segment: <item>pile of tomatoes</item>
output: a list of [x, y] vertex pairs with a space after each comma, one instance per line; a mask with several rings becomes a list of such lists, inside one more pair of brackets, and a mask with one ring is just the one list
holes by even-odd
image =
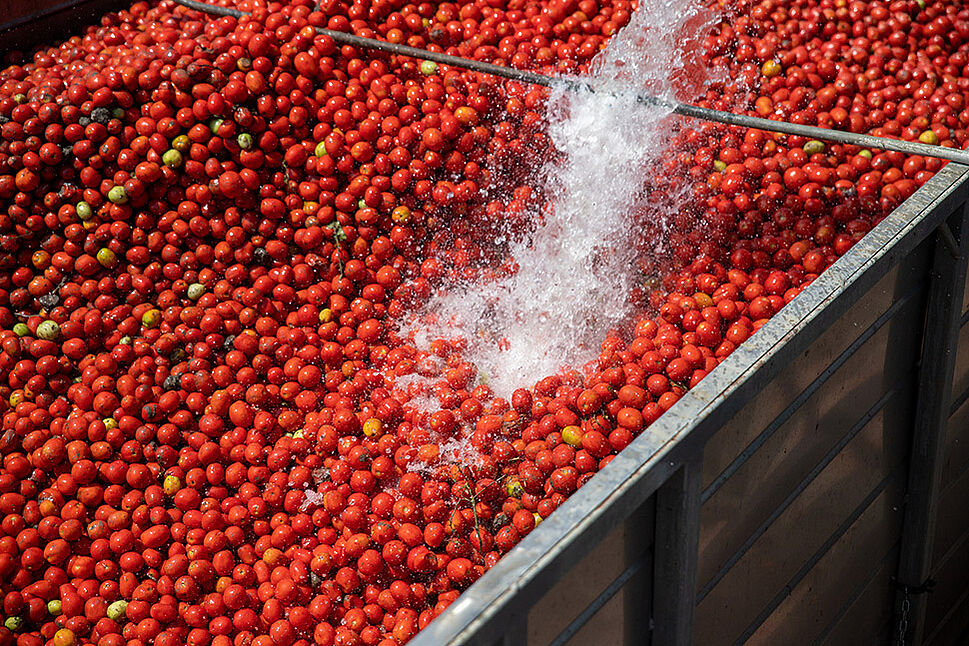
[[[656, 187], [687, 186], [687, 199], [672, 222], [672, 258], [633, 295], [643, 310], [626, 335], [606, 334], [594, 370], [553, 375], [501, 399], [478, 381], [460, 340], [438, 340], [422, 351], [397, 333], [397, 322], [447, 281], [482, 280], [514, 269], [495, 232], [527, 232], [530, 213], [545, 200], [529, 169], [551, 146], [544, 124], [545, 91], [435, 64], [338, 46], [313, 30], [320, 26], [547, 73], [581, 73], [635, 10], [629, 0], [483, 0], [416, 4], [403, 0], [238, 3], [251, 17], [214, 19], [165, 1], [137, 3], [58, 45], [10, 57], [0, 76], [0, 585], [3, 609], [0, 645], [394, 645], [406, 642], [839, 256], [942, 166], [939, 161], [706, 124], [682, 123], [653, 180]], [[710, 7], [722, 18], [694, 55], [725, 78], [691, 99], [701, 105], [945, 146], [964, 147], [969, 123], [969, 9], [936, 0], [739, 0]], [[426, 411], [398, 381], [417, 373], [441, 404]], [[456, 435], [467, 435], [474, 454], [455, 461], [440, 446]]]

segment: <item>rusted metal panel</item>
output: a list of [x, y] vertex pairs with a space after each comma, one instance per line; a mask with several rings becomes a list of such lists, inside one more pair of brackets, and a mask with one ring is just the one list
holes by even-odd
[[692, 646], [694, 637], [694, 617], [697, 583], [698, 542], [700, 527], [700, 492], [701, 466], [697, 460], [686, 463], [656, 494], [656, 564], [654, 582], [657, 592], [653, 600], [654, 638], [657, 643], [670, 646]]
[[969, 282], [967, 282], [964, 288], [963, 295], [962, 305], [963, 319], [963, 324], [969, 316]]
[[[969, 393], [955, 391], [953, 410], [948, 422], [940, 479], [940, 500], [933, 547], [933, 578], [941, 582], [938, 588], [927, 599], [925, 644], [933, 646], [962, 646], [969, 642], [969, 571], [966, 567], [969, 533], [969, 514], [966, 503], [969, 492], [969, 397]], [[960, 344], [955, 371], [957, 380], [965, 381], [969, 372], [969, 356], [962, 341], [966, 337], [969, 326], [964, 316], [960, 333]], [[959, 562], [961, 556], [963, 565], [952, 565]]]
[[947, 599], [946, 604], [949, 608], [942, 618], [926, 637], [924, 641], [925, 646], [964, 646], [969, 643], [969, 588], [964, 588], [960, 597], [955, 602], [951, 602]]
[[50, 10], [63, 4], [63, 0], [0, 0], [0, 25], [3, 25], [26, 18], [38, 12]]
[[964, 290], [967, 257], [969, 253], [969, 202], [952, 210], [935, 232], [932, 270], [928, 282], [925, 320], [919, 369], [918, 398], [910, 454], [908, 487], [898, 575], [899, 589], [896, 611], [900, 627], [898, 641], [921, 643], [926, 629], [926, 612], [925, 595], [912, 592], [925, 586], [934, 562], [933, 546], [939, 518], [951, 512], [939, 505], [945, 435], [952, 405], [953, 377], [956, 361], [961, 309], [958, 297]]
[[634, 635], [626, 634], [616, 628], [624, 626], [624, 616], [625, 612], [624, 593], [620, 591], [584, 624], [579, 631], [569, 640], [564, 643], [568, 646], [582, 646], [592, 644], [629, 644], [634, 643]]

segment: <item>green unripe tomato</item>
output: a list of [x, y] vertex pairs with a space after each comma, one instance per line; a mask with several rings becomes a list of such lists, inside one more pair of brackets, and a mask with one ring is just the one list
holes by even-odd
[[117, 265], [117, 256], [110, 248], [102, 248], [97, 251], [96, 257], [97, 261], [105, 268], [110, 268]]
[[51, 320], [45, 320], [38, 325], [36, 333], [38, 338], [45, 340], [54, 340], [59, 336], [60, 330], [59, 325], [55, 322]]
[[76, 205], [75, 209], [78, 216], [82, 221], [86, 221], [93, 217], [93, 211], [91, 206], [85, 201], [81, 201]]
[[125, 189], [123, 186], [118, 185], [111, 188], [108, 193], [108, 199], [114, 204], [123, 204], [127, 202], [129, 198]]
[[13, 331], [18, 337], [22, 337], [30, 334], [30, 330], [28, 326], [24, 323], [16, 323], [13, 327]]
[[809, 155], [815, 155], [813, 154], [823, 153], [825, 149], [825, 144], [820, 141], [815, 140], [811, 140], [806, 143], [803, 147], [804, 152]]
[[193, 283], [188, 286], [187, 291], [187, 295], [190, 300], [195, 301], [199, 299], [206, 291], [204, 286], [200, 283]]
[[191, 140], [187, 136], [183, 134], [175, 137], [172, 141], [172, 148], [181, 153], [185, 153], [190, 149], [191, 145]]
[[438, 64], [432, 61], [425, 60], [420, 63], [420, 71], [423, 75], [428, 76], [436, 74], [438, 70]]
[[157, 309], [151, 309], [143, 314], [142, 319], [142, 325], [147, 328], [153, 328], [159, 325], [163, 314]]
[[182, 153], [173, 148], [166, 151], [162, 156], [162, 161], [164, 165], [170, 168], [176, 168], [182, 165], [183, 161]]
[[116, 621], [124, 616], [128, 603], [128, 602], [122, 599], [119, 599], [110, 604], [107, 609], [106, 614], [109, 619]]

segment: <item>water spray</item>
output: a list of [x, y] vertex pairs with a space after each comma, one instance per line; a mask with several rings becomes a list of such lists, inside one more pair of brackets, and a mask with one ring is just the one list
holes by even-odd
[[[969, 165], [969, 152], [953, 148], [792, 123], [717, 110], [674, 101], [637, 92], [636, 99], [639, 103], [666, 109], [675, 114], [715, 122], [842, 144], [938, 158]], [[547, 87], [562, 86], [574, 91], [596, 92], [590, 84], [576, 79], [555, 77], [413, 47], [350, 34], [345, 32], [316, 27], [317, 33], [331, 38], [340, 44], [414, 58], [530, 84]], [[176, 4], [208, 14], [241, 18], [251, 14], [239, 10], [191, 0], [175, 0]]]

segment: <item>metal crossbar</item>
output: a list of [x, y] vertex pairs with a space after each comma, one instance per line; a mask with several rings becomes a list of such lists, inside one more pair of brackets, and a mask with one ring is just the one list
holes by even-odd
[[[636, 92], [636, 100], [643, 104], [665, 108], [675, 114], [715, 122], [842, 144], [938, 158], [969, 165], [969, 152], [954, 148], [805, 125], [706, 108]], [[548, 87], [563, 86], [570, 90], [595, 92], [595, 88], [588, 82], [577, 78], [555, 77], [413, 47], [355, 35], [340, 31], [316, 27], [316, 32], [344, 45], [416, 58], [530, 84]], [[179, 5], [213, 15], [241, 18], [251, 14], [236, 9], [190, 0], [174, 0]]]

